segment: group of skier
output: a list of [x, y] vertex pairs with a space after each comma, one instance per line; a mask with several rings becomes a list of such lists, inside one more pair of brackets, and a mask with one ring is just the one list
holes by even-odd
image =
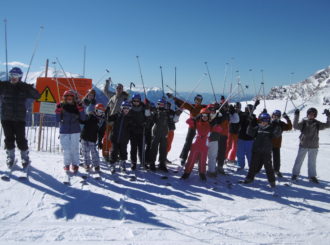
[[[293, 128], [301, 131], [298, 154], [292, 172], [292, 180], [296, 180], [300, 173], [300, 168], [308, 152], [308, 177], [313, 183], [318, 183], [316, 168], [316, 160], [319, 144], [318, 131], [330, 127], [330, 114], [328, 109], [324, 111], [327, 117], [327, 122], [323, 123], [317, 120], [317, 110], [313, 108], [308, 109], [306, 118], [299, 121], [300, 110], [295, 110], [293, 124], [286, 113], [276, 110], [270, 116], [265, 108], [257, 117], [253, 112], [260, 103], [257, 99], [254, 104], [247, 104], [243, 112], [241, 102], [231, 104], [222, 96], [220, 101], [207, 105], [203, 104], [203, 96], [196, 95], [192, 104], [168, 93], [154, 104], [146, 98], [142, 100], [141, 95], [137, 93], [130, 95], [124, 91], [123, 84], [117, 84], [115, 93], [110, 92], [109, 87], [111, 80], [106, 81], [104, 91], [110, 100], [106, 106], [96, 102], [96, 93], [94, 89], [90, 89], [85, 97], [80, 100], [78, 95], [75, 91], [69, 90], [65, 91], [62, 102], [56, 106], [56, 120], [59, 124], [60, 132], [60, 140], [63, 150], [65, 171], [77, 172], [81, 164], [88, 170], [100, 171], [100, 159], [98, 149], [102, 149], [102, 154], [114, 172], [116, 165], [125, 170], [128, 157], [128, 144], [130, 144], [130, 155], [131, 169], [136, 170], [139, 162], [141, 167], [156, 171], [157, 154], [159, 163], [158, 170], [168, 172], [167, 164], [170, 162], [167, 158], [174, 137], [175, 125], [184, 109], [189, 111], [190, 117], [186, 122], [188, 126], [188, 131], [180, 157], [184, 172], [180, 179], [188, 179], [195, 163], [199, 164], [198, 168], [200, 179], [205, 182], [208, 177], [213, 178], [220, 174], [225, 174], [224, 164], [234, 164], [239, 171], [245, 168], [245, 157], [249, 168], [246, 178], [242, 182], [246, 184], [251, 183], [264, 165], [271, 188], [275, 186], [275, 174], [281, 179], [280, 164], [280, 151], [283, 131], [287, 131]], [[4, 132], [8, 168], [12, 168], [15, 163], [15, 141], [21, 152], [22, 165], [25, 169], [30, 163], [27, 142], [25, 135], [25, 119], [26, 113], [25, 104], [26, 98], [37, 99], [41, 96], [35, 88], [21, 81], [23, 73], [19, 68], [15, 67], [10, 72], [10, 81], [0, 83], [0, 93], [2, 98], [1, 121]], [[173, 110], [170, 101], [174, 101]], [[281, 121], [282, 116], [286, 122]]]

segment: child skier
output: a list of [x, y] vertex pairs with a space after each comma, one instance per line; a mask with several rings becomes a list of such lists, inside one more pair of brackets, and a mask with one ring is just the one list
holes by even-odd
[[255, 139], [253, 144], [252, 151], [252, 159], [250, 168], [248, 173], [243, 183], [247, 184], [253, 182], [255, 176], [259, 169], [264, 166], [266, 170], [267, 177], [271, 187], [275, 187], [275, 177], [274, 172], [271, 161], [272, 145], [272, 139], [275, 137], [279, 137], [280, 133], [280, 127], [270, 124], [271, 116], [267, 113], [261, 113], [258, 119], [259, 123], [256, 127], [253, 123], [254, 119], [250, 117], [250, 123], [247, 129], [247, 134]]
[[81, 128], [79, 123], [85, 120], [85, 115], [83, 106], [77, 103], [75, 97], [75, 93], [70, 90], [64, 92], [63, 97], [63, 101], [57, 105], [56, 111], [56, 120], [60, 125], [60, 140], [62, 147], [64, 155], [64, 170], [69, 171], [71, 164], [71, 168], [74, 173], [78, 172], [79, 157], [79, 144]]
[[280, 152], [282, 140], [282, 132], [292, 130], [292, 124], [290, 119], [286, 113], [283, 113], [283, 118], [285, 118], [286, 122], [286, 123], [280, 120], [280, 119], [282, 115], [280, 110], [275, 110], [272, 114], [272, 123], [278, 124], [279, 125], [281, 130], [280, 135], [279, 137], [274, 137], [272, 140], [273, 147], [272, 151], [273, 155], [273, 166], [275, 173], [279, 178], [283, 177], [280, 171]]
[[199, 176], [202, 181], [206, 181], [206, 164], [208, 149], [207, 142], [209, 133], [211, 129], [209, 122], [209, 118], [210, 113], [207, 108], [203, 108], [200, 112], [199, 117], [195, 120], [190, 118], [186, 121], [189, 126], [195, 125], [197, 132], [197, 136], [195, 142], [192, 144], [189, 155], [188, 160], [185, 167], [184, 173], [181, 178], [183, 179], [187, 179], [192, 171], [194, 166], [195, 162], [199, 161]]
[[89, 113], [85, 121], [81, 122], [84, 126], [81, 133], [81, 141], [84, 163], [86, 170], [89, 170], [91, 165], [93, 165], [95, 171], [98, 172], [100, 171], [100, 167], [99, 163], [100, 161], [98, 152], [97, 147], [102, 141], [103, 136], [105, 131], [105, 118], [104, 120], [105, 107], [101, 104], [95, 104], [95, 110]]
[[[123, 101], [121, 105], [121, 111], [112, 115], [108, 117], [108, 121], [113, 123], [113, 127], [111, 132], [110, 139], [112, 143], [112, 146], [110, 154], [110, 162], [112, 171], [115, 171], [115, 164], [119, 161], [119, 166], [124, 170], [126, 170], [127, 150], [127, 146], [130, 136], [129, 134], [131, 130], [130, 130], [132, 123], [129, 113], [131, 109], [131, 103], [127, 101]], [[119, 159], [118, 157], [119, 154]]]
[[238, 112], [239, 112], [241, 108], [241, 104], [242, 103], [238, 102], [234, 105], [236, 106], [230, 105], [229, 108], [229, 132], [227, 142], [226, 151], [227, 163], [235, 163], [236, 154], [237, 150], [237, 145], [239, 129], [239, 116]]
[[308, 153], [308, 176], [311, 182], [315, 183], [319, 183], [317, 178], [316, 169], [316, 161], [319, 145], [319, 131], [330, 127], [330, 114], [329, 110], [325, 110], [324, 113], [327, 117], [327, 122], [323, 123], [317, 120], [316, 119], [318, 111], [314, 108], [309, 108], [307, 111], [307, 117], [298, 123], [300, 112], [298, 108], [295, 113], [293, 125], [294, 129], [297, 129], [301, 131], [299, 148], [298, 152], [292, 172], [292, 180], [297, 180], [302, 164], [307, 153]]

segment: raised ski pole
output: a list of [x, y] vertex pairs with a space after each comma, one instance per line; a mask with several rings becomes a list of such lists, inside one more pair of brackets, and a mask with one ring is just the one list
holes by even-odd
[[37, 39], [36, 40], [35, 46], [30, 60], [28, 68], [24, 82], [26, 82], [31, 66], [36, 52], [39, 45], [40, 37], [41, 39], [41, 34], [44, 28], [43, 26], [40, 26], [40, 28]]
[[257, 94], [257, 92], [255, 82], [253, 71], [253, 69], [249, 69], [249, 71], [251, 74], [251, 79], [253, 83], [255, 94]]
[[264, 105], [264, 109], [266, 109], [266, 102], [265, 93], [264, 82], [264, 78], [263, 71], [265, 70], [261, 69], [262, 81], [261, 83], [263, 91], [263, 97]]
[[215, 101], [216, 102], [217, 101], [214, 88], [213, 85], [213, 84], [210, 74], [209, 69], [207, 63], [208, 62], [204, 62], [205, 66], [206, 66], [207, 72], [209, 78], [213, 93]]
[[6, 64], [6, 81], [10, 80], [9, 79], [8, 74], [8, 53], [7, 38], [7, 19], [4, 19], [4, 23], [5, 39], [5, 48]]
[[162, 66], [160, 66], [161, 78], [162, 87], [163, 99], [165, 99], [164, 87], [163, 74], [162, 70]]
[[110, 73], [110, 70], [109, 69], [105, 69], [105, 71], [102, 75], [100, 79], [95, 83], [96, 84], [92, 86], [95, 87], [103, 80], [106, 75]]
[[227, 75], [228, 67], [229, 63], [227, 62], [225, 65], [224, 81], [223, 91], [222, 93], [224, 96], [226, 87], [227, 79]]
[[139, 58], [139, 56], [136, 56], [138, 64], [140, 74], [141, 80], [143, 86], [145, 98], [147, 99], [146, 90], [145, 89], [143, 77], [140, 63]]
[[175, 67], [174, 71], [175, 69], [175, 79], [174, 80], [175, 84], [174, 91], [175, 89], [174, 95], [176, 98], [177, 84], [177, 67]]

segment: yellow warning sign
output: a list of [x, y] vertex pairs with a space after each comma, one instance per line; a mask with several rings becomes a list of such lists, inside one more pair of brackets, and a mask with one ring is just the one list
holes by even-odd
[[47, 87], [46, 87], [41, 94], [41, 95], [40, 99], [36, 100], [40, 102], [45, 102], [56, 103], [56, 101], [54, 97], [51, 92], [51, 90]]

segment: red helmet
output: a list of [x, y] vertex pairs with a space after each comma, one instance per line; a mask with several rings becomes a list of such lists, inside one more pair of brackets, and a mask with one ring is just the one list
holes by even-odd
[[96, 110], [106, 111], [105, 110], [105, 108], [103, 104], [99, 103], [100, 104], [96, 104], [95, 109]]
[[75, 95], [74, 92], [72, 90], [68, 90], [64, 92], [63, 97], [64, 98], [70, 96], [72, 96], [74, 99]]
[[94, 88], [93, 90], [92, 88], [88, 90], [87, 94], [94, 94], [95, 96], [96, 92]]
[[208, 108], [203, 108], [200, 110], [200, 114], [210, 114], [210, 110], [209, 112]]

